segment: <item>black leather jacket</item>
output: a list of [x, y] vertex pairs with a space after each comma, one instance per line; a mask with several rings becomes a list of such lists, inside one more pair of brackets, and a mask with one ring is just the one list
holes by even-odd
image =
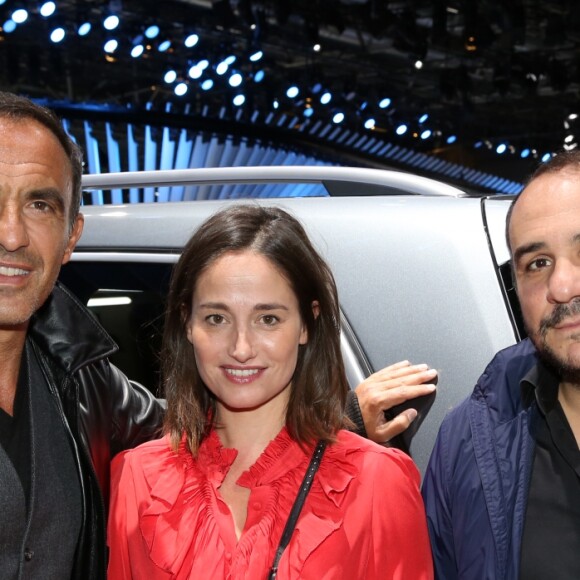
[[117, 346], [92, 315], [64, 286], [57, 284], [49, 299], [31, 320], [28, 336], [36, 346], [49, 386], [61, 409], [63, 421], [70, 435], [79, 472], [84, 507], [81, 533], [77, 550], [73, 578], [85, 580], [102, 579], [106, 578], [106, 517], [109, 495], [110, 460], [117, 453], [159, 435], [164, 406], [139, 384], [130, 382], [124, 374], [108, 362], [107, 357], [117, 350]]

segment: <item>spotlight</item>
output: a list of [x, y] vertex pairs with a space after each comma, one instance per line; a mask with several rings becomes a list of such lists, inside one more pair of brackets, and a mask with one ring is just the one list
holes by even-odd
[[507, 145], [504, 143], [500, 143], [496, 148], [496, 153], [501, 154], [503, 154], [507, 149]]
[[200, 65], [195, 65], [190, 68], [188, 72], [188, 76], [193, 79], [198, 79], [201, 77], [203, 73], [203, 69], [198, 66]]
[[169, 84], [173, 83], [177, 78], [177, 74], [175, 70], [170, 70], [165, 73], [164, 77], [164, 81]]
[[209, 61], [206, 59], [202, 59], [197, 63], [197, 67], [202, 71], [209, 67]]
[[370, 118], [365, 121], [364, 126], [367, 129], [371, 130], [375, 128], [376, 124], [376, 123], [375, 119], [371, 118]]
[[235, 106], [240, 106], [244, 104], [245, 100], [245, 96], [241, 94], [239, 94], [234, 97], [232, 101]]
[[425, 122], [429, 117], [429, 115], [425, 113], [426, 114], [421, 115], [421, 116], [418, 120], [419, 124], [421, 124]]
[[303, 115], [308, 118], [312, 116], [314, 112], [314, 109], [311, 107], [306, 107], [304, 110]]
[[545, 163], [551, 159], [552, 155], [552, 154], [548, 152], [543, 155], [541, 159], [542, 162]]
[[28, 12], [24, 9], [16, 9], [12, 14], [11, 19], [17, 24], [21, 24], [25, 22], [27, 20], [28, 16]]
[[520, 156], [520, 157], [525, 159], [526, 158], [531, 154], [531, 152], [529, 148], [525, 148], [521, 151]]
[[320, 44], [319, 43], [315, 43], [313, 46], [313, 51], [316, 52], [320, 52], [322, 48]]
[[252, 62], [256, 62], [260, 60], [263, 56], [263, 51], [259, 50], [250, 55], [249, 60]]
[[416, 62], [415, 60], [414, 66], [417, 70], [421, 70], [423, 67], [423, 61], [421, 60], [417, 60]]
[[220, 75], [220, 76], [225, 74], [227, 71], [229, 66], [224, 60], [217, 65], [216, 70], [216, 74]]
[[379, 103], [379, 108], [384, 109], [389, 107], [391, 103], [391, 99], [389, 98], [383, 98]]
[[265, 75], [265, 74], [264, 70], [259, 70], [254, 74], [253, 79], [255, 83], [259, 83], [264, 79]]
[[455, 135], [451, 135], [447, 137], [446, 142], [448, 144], [452, 144], [456, 142], [457, 138]]
[[229, 85], [233, 87], [237, 87], [241, 85], [242, 83], [243, 78], [241, 74], [239, 73], [235, 73], [233, 74], [232, 74], [228, 81]]
[[40, 15], [46, 18], [50, 16], [55, 12], [56, 8], [56, 4], [52, 1], [48, 1], [43, 4], [40, 8]]
[[570, 134], [566, 136], [564, 140], [565, 143], [569, 143], [575, 140], [573, 139], [575, 138], [573, 134]]
[[145, 36], [150, 39], [154, 39], [155, 38], [159, 35], [160, 31], [160, 30], [159, 26], [155, 25], [150, 25], [145, 31]]
[[90, 31], [92, 27], [90, 23], [88, 22], [83, 22], [78, 28], [77, 32], [79, 36], [86, 36]]
[[110, 15], [103, 21], [103, 25], [105, 29], [110, 31], [113, 30], [118, 27], [118, 26], [120, 22], [119, 17], [115, 15]]
[[190, 48], [194, 46], [198, 43], [199, 39], [198, 35], [194, 33], [195, 34], [191, 34], [185, 39], [184, 43], [187, 48]]
[[568, 115], [568, 119], [571, 120], [576, 120], [578, 118], [578, 114], [572, 113]]
[[60, 43], [65, 37], [65, 30], [61, 27], [57, 27], [51, 32], [50, 36], [50, 40], [54, 43]]
[[324, 105], [328, 104], [332, 99], [332, 96], [330, 92], [324, 92], [320, 98], [320, 103]]
[[408, 128], [406, 124], [400, 124], [396, 129], [396, 134], [400, 136], [405, 134], [407, 132]]
[[207, 91], [214, 87], [214, 81], [211, 79], [207, 79], [203, 81], [201, 85], [202, 90]]
[[287, 97], [292, 99], [299, 95], [299, 89], [295, 84], [287, 89], [286, 94]]
[[2, 28], [5, 33], [10, 33], [14, 31], [17, 27], [16, 23], [11, 19], [9, 19], [2, 24]]
[[236, 56], [235, 55], [231, 55], [227, 57], [226, 57], [223, 62], [228, 66], [232, 65], [236, 60]]
[[174, 93], [178, 96], [182, 96], [186, 94], [188, 90], [188, 86], [185, 82], [181, 82], [176, 85], [174, 89]]
[[273, 104], [274, 105], [272, 105], [274, 109], [278, 109], [279, 107], [279, 101], [276, 99], [274, 99]]
[[424, 140], [428, 139], [431, 135], [432, 134], [431, 130], [427, 129], [428, 130], [424, 130], [420, 135], [421, 139]]
[[159, 44], [158, 49], [159, 52], [166, 52], [171, 46], [171, 41], [169, 40], [165, 40]]
[[141, 44], [137, 44], [132, 48], [131, 53], [131, 57], [136, 58], [140, 57], [143, 54], [144, 50], [144, 46]]
[[104, 45], [104, 51], [110, 54], [114, 52], [118, 47], [118, 41], [114, 39], [112, 39], [107, 41]]
[[333, 123], [337, 124], [341, 123], [344, 119], [345, 117], [344, 113], [340, 112], [339, 112], [334, 115], [332, 120], [333, 122]]

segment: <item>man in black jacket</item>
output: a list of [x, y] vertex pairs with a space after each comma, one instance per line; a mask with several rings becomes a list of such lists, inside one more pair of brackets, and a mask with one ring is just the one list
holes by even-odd
[[55, 282], [62, 264], [67, 262], [82, 231], [84, 221], [79, 211], [81, 190], [82, 156], [79, 148], [69, 139], [58, 120], [46, 110], [22, 98], [4, 93], [0, 94], [0, 361], [0, 560], [1, 578], [86, 579], [106, 577], [105, 523], [110, 459], [115, 453], [155, 436], [162, 421], [162, 406], [142, 387], [131, 383], [106, 360], [116, 348], [112, 340], [73, 296]]

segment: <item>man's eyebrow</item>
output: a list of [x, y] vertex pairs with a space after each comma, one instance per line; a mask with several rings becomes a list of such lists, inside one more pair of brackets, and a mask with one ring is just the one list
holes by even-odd
[[521, 246], [515, 250], [514, 255], [514, 263], [518, 263], [524, 255], [539, 251], [547, 247], [545, 242], [531, 242], [531, 243]]
[[58, 209], [63, 212], [65, 211], [65, 200], [63, 195], [58, 189], [54, 188], [43, 188], [29, 191], [25, 196], [30, 200], [42, 200], [53, 203], [58, 206]]

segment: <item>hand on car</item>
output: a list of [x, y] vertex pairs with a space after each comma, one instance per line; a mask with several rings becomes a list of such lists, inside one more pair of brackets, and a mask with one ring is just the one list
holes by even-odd
[[417, 411], [412, 408], [405, 410], [389, 421], [385, 417], [384, 411], [413, 398], [433, 392], [436, 388], [435, 384], [431, 383], [437, 376], [437, 371], [424, 364], [413, 365], [408, 361], [401, 361], [384, 368], [371, 375], [356, 387], [355, 392], [357, 396], [368, 438], [379, 443], [385, 443], [408, 428], [417, 415]]

